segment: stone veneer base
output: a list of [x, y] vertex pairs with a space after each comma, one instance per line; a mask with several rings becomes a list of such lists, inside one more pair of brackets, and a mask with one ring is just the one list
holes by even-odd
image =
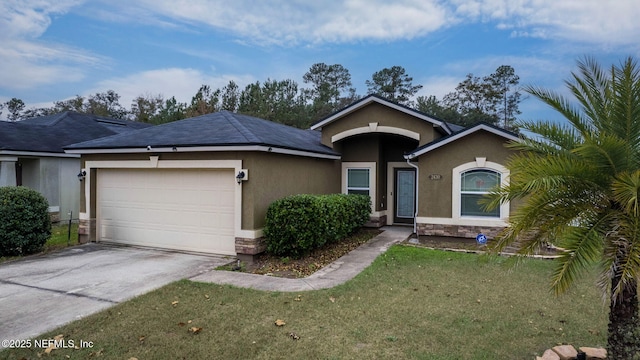
[[386, 225], [387, 221], [387, 215], [381, 215], [383, 216], [375, 217], [370, 217], [370, 220], [363, 227], [379, 228]]
[[452, 237], [475, 238], [480, 232], [490, 238], [495, 238], [503, 229], [503, 227], [481, 226], [455, 225], [434, 224], [418, 223], [417, 228], [418, 235], [433, 236], [447, 236]]

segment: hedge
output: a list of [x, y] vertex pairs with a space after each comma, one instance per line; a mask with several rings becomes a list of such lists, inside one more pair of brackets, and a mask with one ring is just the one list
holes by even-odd
[[329, 243], [338, 241], [348, 236], [368, 221], [371, 207], [371, 201], [369, 196], [352, 194], [310, 195], [302, 195], [289, 196], [273, 202], [267, 210], [264, 232], [267, 243], [267, 252], [280, 256], [299, 257], [312, 250]]
[[44, 245], [51, 235], [51, 224], [48, 210], [49, 206], [47, 201], [41, 194], [34, 190], [20, 186], [18, 187], [0, 187], [0, 256], [11, 256], [32, 254], [41, 251]]

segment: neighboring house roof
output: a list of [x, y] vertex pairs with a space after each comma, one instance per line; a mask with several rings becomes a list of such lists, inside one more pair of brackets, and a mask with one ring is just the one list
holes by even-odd
[[153, 125], [133, 121], [121, 120], [67, 111], [58, 114], [28, 119], [16, 122], [8, 122], [0, 121], [0, 154], [29, 155], [36, 155], [34, 153], [65, 156], [64, 146], [79, 142], [148, 127]]
[[428, 122], [443, 129], [445, 134], [450, 134], [461, 129], [462, 127], [448, 123], [442, 120], [432, 116], [403, 105], [393, 102], [374, 94], [365, 97], [315, 123], [311, 126], [311, 130], [321, 129], [324, 126], [343, 117], [348, 114], [358, 110], [372, 103], [377, 103], [415, 117]]
[[337, 159], [341, 156], [330, 148], [320, 144], [320, 135], [318, 131], [300, 129], [246, 115], [225, 111], [213, 113], [160, 125], [150, 128], [66, 146], [67, 153], [146, 152], [150, 146], [154, 152], [179, 151], [186, 147], [188, 151], [250, 150], [276, 152], [312, 156], [320, 155]]
[[436, 140], [419, 147], [408, 154], [406, 154], [404, 158], [411, 159], [455, 141], [478, 131], [486, 131], [502, 137], [508, 140], [519, 141], [520, 139], [517, 134], [487, 123], [479, 123], [468, 128], [465, 128], [448, 136], [440, 138]]

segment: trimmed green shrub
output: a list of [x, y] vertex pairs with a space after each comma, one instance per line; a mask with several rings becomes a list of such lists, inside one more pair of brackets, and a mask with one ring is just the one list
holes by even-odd
[[18, 187], [0, 187], [0, 256], [12, 256], [32, 254], [41, 251], [44, 245], [51, 235], [51, 224], [48, 211], [49, 206], [47, 201], [41, 194], [34, 190], [20, 186]]
[[346, 237], [365, 224], [369, 219], [371, 204], [369, 196], [359, 195], [332, 194], [330, 195], [292, 195], [276, 201], [271, 204], [267, 211], [264, 231], [267, 242], [267, 251], [273, 255], [299, 257], [312, 250], [328, 243], [338, 241]]

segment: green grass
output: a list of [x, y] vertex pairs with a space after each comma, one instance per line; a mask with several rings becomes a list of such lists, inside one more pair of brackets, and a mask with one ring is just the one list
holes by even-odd
[[[45, 244], [41, 253], [45, 253], [55, 251], [69, 246], [73, 246], [78, 245], [78, 224], [71, 223], [71, 237], [68, 243], [68, 228], [69, 230], [68, 224], [52, 226], [51, 232], [51, 236]], [[13, 256], [11, 257], [0, 257], [0, 263], [21, 258], [21, 256]]]
[[[265, 292], [220, 285], [180, 281], [38, 337], [49, 338], [59, 334], [78, 343], [80, 339], [95, 343], [92, 349], [58, 349], [51, 353], [52, 358], [65, 358], [140, 359], [382, 359], [531, 359], [559, 343], [570, 343], [579, 346], [601, 346], [606, 344], [606, 310], [594, 286], [595, 274], [582, 278], [571, 292], [559, 299], [550, 294], [548, 284], [553, 262], [544, 260], [526, 260], [513, 269], [505, 265], [506, 259], [395, 245], [355, 279], [333, 289], [295, 293]], [[35, 359], [44, 349], [0, 351], [0, 358], [17, 359]], [[273, 323], [279, 318], [287, 324], [279, 328]], [[192, 327], [203, 329], [196, 335], [188, 330]], [[291, 332], [301, 338], [294, 341]]]

